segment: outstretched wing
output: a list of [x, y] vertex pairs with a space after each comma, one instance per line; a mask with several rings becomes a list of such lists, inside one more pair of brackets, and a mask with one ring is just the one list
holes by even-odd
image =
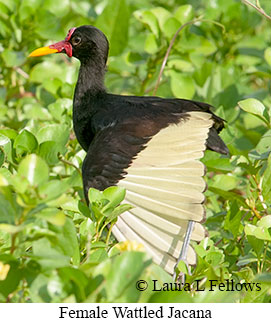
[[[205, 235], [205, 231], [201, 223], [204, 219], [205, 212], [203, 204], [206, 185], [202, 177], [205, 171], [205, 166], [198, 160], [203, 156], [206, 146], [209, 130], [213, 125], [213, 119], [209, 113], [194, 111], [185, 114], [177, 123], [165, 126], [160, 130], [157, 123], [144, 120], [134, 129], [129, 128], [128, 124], [118, 126], [113, 129], [107, 128], [102, 131], [92, 143], [84, 162], [83, 169], [86, 189], [93, 187], [103, 189], [111, 185], [118, 185], [126, 188], [126, 203], [132, 204], [134, 208], [120, 216], [113, 229], [113, 233], [119, 241], [128, 240], [135, 240], [143, 244], [145, 248], [152, 256], [155, 262], [165, 268], [169, 273], [173, 273], [176, 262], [179, 256], [189, 219], [197, 222], [192, 233], [192, 240], [201, 241]], [[187, 260], [189, 264], [196, 264], [196, 256], [194, 250], [190, 247], [188, 251]]]

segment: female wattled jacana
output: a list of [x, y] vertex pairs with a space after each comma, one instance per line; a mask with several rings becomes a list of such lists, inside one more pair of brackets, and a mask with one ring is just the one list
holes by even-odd
[[204, 192], [206, 185], [202, 177], [206, 169], [200, 160], [206, 148], [224, 154], [228, 154], [228, 149], [218, 134], [224, 127], [222, 119], [214, 115], [210, 110], [211, 106], [204, 103], [181, 99], [165, 99], [157, 97], [125, 96], [107, 93], [104, 84], [109, 45], [106, 37], [100, 30], [92, 26], [82, 26], [70, 30], [65, 40], [52, 45], [35, 50], [29, 56], [40, 56], [52, 53], [66, 53], [69, 57], [73, 56], [79, 59], [81, 64], [73, 102], [73, 119], [75, 134], [82, 148], [87, 152], [82, 169], [85, 196], [88, 201], [88, 191], [90, 187], [102, 190], [113, 185], [123, 186], [127, 189], [126, 202], [136, 207], [120, 216], [113, 229], [113, 233], [118, 240], [135, 240], [142, 243], [155, 261], [172, 274], [179, 259], [185, 260], [190, 264], [196, 264], [195, 252], [189, 244], [190, 238], [198, 242], [205, 237], [205, 228], [200, 224], [204, 219]]

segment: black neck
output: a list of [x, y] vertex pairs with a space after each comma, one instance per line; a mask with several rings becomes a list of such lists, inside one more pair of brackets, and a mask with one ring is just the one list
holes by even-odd
[[98, 106], [97, 101], [98, 97], [103, 97], [106, 91], [104, 85], [105, 64], [98, 64], [94, 61], [84, 62], [81, 61], [81, 64], [79, 72], [78, 80], [76, 85], [73, 103], [73, 121], [75, 133], [78, 140], [81, 146], [87, 151], [89, 145], [94, 135], [91, 130], [90, 121]]
[[83, 97], [86, 93], [90, 96], [95, 96], [100, 93], [105, 92], [104, 81], [104, 77], [106, 69], [105, 65], [100, 63], [93, 60], [89, 60], [81, 62], [81, 66], [80, 67], [78, 79], [76, 87], [75, 96], [79, 99]]

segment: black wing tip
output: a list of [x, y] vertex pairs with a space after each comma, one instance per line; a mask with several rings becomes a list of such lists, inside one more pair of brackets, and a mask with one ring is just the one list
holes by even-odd
[[229, 150], [225, 143], [224, 142], [220, 137], [218, 134], [216, 129], [215, 128], [211, 128], [208, 135], [207, 142], [206, 140], [207, 149], [217, 152], [224, 155], [230, 155]]
[[228, 148], [223, 142], [224, 146], [218, 146], [213, 149], [212, 150], [221, 154], [225, 155], [229, 157], [230, 155], [230, 153]]

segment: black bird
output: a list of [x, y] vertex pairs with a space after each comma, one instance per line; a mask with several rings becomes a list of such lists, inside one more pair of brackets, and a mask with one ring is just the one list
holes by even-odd
[[157, 97], [125, 96], [107, 93], [104, 84], [109, 45], [106, 36], [98, 29], [93, 26], [87, 25], [70, 29], [64, 41], [33, 51], [29, 56], [40, 56], [52, 53], [65, 53], [80, 60], [81, 64], [73, 102], [73, 123], [76, 136], [81, 146], [87, 153], [82, 166], [83, 182], [85, 196], [88, 201], [88, 190], [92, 187], [101, 190], [113, 185], [123, 186], [127, 189], [126, 202], [136, 207], [120, 216], [112, 231], [118, 241], [135, 240], [143, 244], [153, 259], [170, 273], [174, 273], [174, 269], [182, 248], [181, 259], [185, 258], [190, 265], [196, 264], [196, 255], [189, 243], [190, 239], [200, 241], [205, 237], [206, 231], [200, 223], [204, 220], [204, 192], [206, 185], [202, 177], [206, 169], [200, 160], [206, 148], [223, 154], [228, 154], [228, 149], [218, 134], [224, 127], [223, 120], [212, 113], [210, 104], [181, 99], [166, 99]]

